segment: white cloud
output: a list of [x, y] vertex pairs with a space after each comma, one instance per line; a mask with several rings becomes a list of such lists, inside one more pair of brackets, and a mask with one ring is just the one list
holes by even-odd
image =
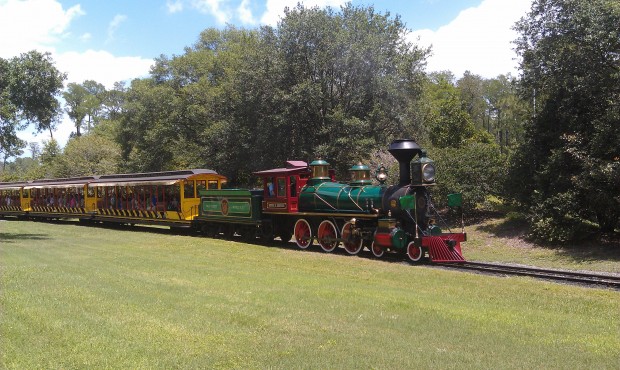
[[[138, 57], [117, 57], [106, 51], [67, 52], [63, 53], [56, 52], [57, 48], [69, 31], [71, 21], [86, 13], [77, 5], [65, 10], [59, 1], [52, 0], [0, 0], [0, 34], [16, 36], [0, 38], [0, 58], [10, 58], [31, 50], [47, 51], [51, 52], [57, 69], [67, 73], [68, 79], [65, 83], [72, 82], [80, 83], [86, 80], [94, 80], [103, 84], [108, 88], [112, 87], [114, 82], [127, 80], [147, 75], [153, 62], [152, 60]], [[63, 147], [74, 128], [73, 124], [65, 115], [54, 133], [54, 137]], [[49, 140], [49, 133], [45, 132], [35, 135], [32, 128], [28, 128], [18, 133], [19, 137], [29, 142], [36, 141]], [[111, 34], [127, 18], [121, 15], [114, 18], [110, 25]], [[91, 36], [88, 32], [78, 38], [83, 41], [87, 41]]]
[[108, 88], [112, 87], [114, 82], [136, 78], [148, 75], [150, 68], [153, 63], [153, 60], [136, 57], [117, 57], [106, 51], [99, 51], [89, 50], [83, 53], [73, 52], [68, 52], [52, 56], [56, 61], [56, 65], [59, 70], [68, 73], [67, 83], [72, 82], [82, 83], [84, 80], [91, 79], [103, 84]]
[[334, 8], [338, 8], [346, 3], [348, 0], [305, 0], [307, 1], [299, 0], [267, 0], [266, 5], [266, 10], [261, 17], [261, 23], [273, 26], [275, 26], [279, 20], [283, 17], [285, 7], [294, 8], [299, 3], [308, 8], [316, 6], [323, 8], [330, 6]]
[[207, 14], [213, 15], [216, 19], [218, 23], [223, 24], [227, 23], [231, 18], [231, 14], [229, 9], [225, 9], [224, 5], [226, 1], [224, 0], [192, 0], [192, 6], [197, 9], [201, 12]]
[[[299, 3], [309, 8], [315, 6], [322, 8], [329, 6], [337, 8], [345, 4], [348, 0], [266, 0], [264, 13], [260, 17], [255, 17], [252, 11], [251, 3], [256, 0], [242, 0], [236, 8], [230, 5], [231, 0], [189, 0], [192, 7], [205, 14], [212, 15], [218, 23], [222, 25], [228, 22], [233, 22], [233, 18], [235, 18], [245, 25], [255, 25], [259, 23], [268, 25], [275, 26], [284, 14], [285, 7], [294, 8]], [[172, 5], [178, 5], [179, 11], [183, 8], [182, 0], [176, 0], [176, 4], [168, 0], [167, 5], [170, 13]]]
[[86, 42], [90, 41], [92, 37], [92, 34], [88, 33], [84, 33], [79, 37], [81, 41]]
[[7, 58], [35, 49], [42, 51], [53, 51], [53, 44], [57, 42], [64, 36], [71, 21], [77, 17], [85, 14], [79, 4], [65, 10], [57, 0], [28, 0], [24, 1], [12, 0], [0, 1], [0, 34], [5, 36], [0, 37], [0, 57]]
[[434, 31], [428, 29], [415, 31], [410, 35], [411, 41], [418, 43], [415, 38], [420, 37], [419, 44], [427, 46], [431, 43], [433, 55], [428, 60], [428, 71], [451, 70], [458, 78], [467, 70], [487, 78], [495, 77], [500, 74], [505, 74], [509, 72], [516, 76], [517, 66], [516, 55], [513, 50], [511, 42], [517, 38], [517, 33], [511, 29], [515, 22], [525, 15], [530, 8], [532, 0], [485, 0], [477, 7], [463, 10], [452, 22]]
[[183, 3], [181, 0], [171, 1], [172, 0], [167, 0], [166, 5], [168, 12], [173, 14], [176, 13], [181, 12], [183, 9]]
[[244, 24], [248, 24], [253, 25], [257, 23], [257, 22], [253, 15], [252, 11], [249, 6], [250, 4], [250, 0], [243, 0], [237, 9], [237, 13], [239, 18]]
[[127, 20], [127, 16], [122, 14], [116, 14], [110, 23], [108, 27], [108, 39], [107, 37], [106, 43], [108, 43], [114, 40], [115, 36], [115, 34], [120, 25]]

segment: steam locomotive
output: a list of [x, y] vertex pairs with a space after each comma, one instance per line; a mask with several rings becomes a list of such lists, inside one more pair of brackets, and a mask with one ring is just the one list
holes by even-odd
[[[88, 223], [143, 224], [195, 229], [207, 236], [241, 237], [249, 241], [278, 239], [288, 243], [293, 237], [297, 246], [305, 250], [316, 242], [325, 252], [332, 252], [341, 244], [347, 253], [354, 255], [367, 248], [378, 258], [389, 252], [404, 255], [414, 262], [418, 262], [427, 254], [432, 262], [463, 261], [460, 243], [466, 240], [466, 233], [444, 233], [435, 223], [428, 189], [435, 184], [435, 166], [415, 141], [407, 139], [392, 141], [388, 151], [399, 161], [400, 178], [397, 185], [386, 186], [387, 173], [384, 167], [377, 169], [375, 185], [368, 167], [359, 163], [350, 167], [350, 181], [338, 182], [327, 161], [316, 160], [309, 164], [301, 161], [286, 161], [286, 167], [254, 172], [262, 181], [262, 189], [224, 189], [227, 179], [214, 171], [205, 169], [34, 180], [25, 182], [0, 183], [0, 216], [45, 220], [54, 219], [76, 219]], [[458, 206], [458, 196], [452, 202]]]
[[[257, 172], [253, 174], [262, 179], [262, 189], [253, 190], [237, 189], [217, 189], [201, 191], [200, 213], [194, 220], [195, 226], [208, 236], [223, 234], [229, 237], [238, 234], [250, 240], [279, 238], [287, 243], [293, 236], [297, 246], [302, 249], [308, 248], [316, 241], [325, 252], [333, 252], [341, 243], [346, 252], [352, 255], [359, 254], [365, 246], [378, 258], [387, 253], [406, 255], [412, 262], [418, 262], [427, 254], [431, 262], [456, 262], [464, 260], [460, 243], [466, 240], [466, 233], [445, 233], [435, 224], [428, 189], [435, 184], [435, 166], [416, 142], [409, 139], [400, 139], [392, 142], [388, 150], [399, 162], [399, 184], [386, 186], [387, 172], [383, 166], [378, 169], [375, 177], [379, 185], [373, 185], [369, 167], [358, 163], [350, 168], [350, 180], [346, 182], [337, 182], [326, 160], [315, 160], [308, 165], [300, 161], [288, 161], [286, 167]], [[451, 204], [459, 206], [459, 195], [454, 194]]]

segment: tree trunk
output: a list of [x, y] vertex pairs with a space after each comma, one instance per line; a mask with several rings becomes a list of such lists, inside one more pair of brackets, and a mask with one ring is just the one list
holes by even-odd
[[615, 227], [618, 223], [619, 219], [619, 216], [617, 212], [613, 212], [597, 212], [596, 215], [600, 230], [603, 233], [609, 233], [614, 232]]

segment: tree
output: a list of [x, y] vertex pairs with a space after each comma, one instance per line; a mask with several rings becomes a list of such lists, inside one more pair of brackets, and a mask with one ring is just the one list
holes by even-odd
[[110, 120], [118, 120], [122, 111], [125, 95], [127, 89], [125, 86], [124, 82], [115, 82], [113, 88], [110, 90], [105, 90], [102, 94], [101, 100], [102, 104], [102, 114], [103, 118]]
[[536, 102], [536, 111], [526, 128], [524, 145], [515, 157], [511, 171], [512, 195], [532, 210], [532, 223], [536, 235], [544, 239], [550, 233], [557, 240], [565, 240], [577, 237], [585, 220], [596, 220], [602, 232], [613, 231], [620, 217], [620, 199], [617, 192], [620, 186], [620, 119], [618, 103], [620, 95], [620, 7], [615, 0], [535, 0], [529, 13], [516, 24], [515, 28], [520, 35], [516, 42], [522, 76], [520, 87], [524, 98]]
[[61, 164], [62, 177], [71, 177], [110, 174], [119, 173], [119, 166], [121, 155], [120, 146], [106, 138], [92, 134], [86, 134], [79, 137], [70, 138], [61, 155], [57, 162]]
[[5, 161], [9, 158], [20, 154], [26, 143], [18, 138], [16, 131], [25, 128], [28, 123], [33, 123], [37, 132], [49, 130], [51, 137], [59, 112], [59, 104], [55, 97], [59, 92], [66, 77], [55, 68], [49, 53], [42, 54], [34, 50], [9, 60], [0, 59], [0, 153]]
[[485, 81], [485, 87], [484, 98], [487, 103], [486, 122], [486, 130], [494, 136], [499, 144], [503, 147], [508, 147], [523, 141], [523, 125], [531, 113], [526, 102], [519, 96], [517, 88], [517, 81], [509, 74], [500, 76]]
[[407, 30], [399, 17], [376, 13], [373, 7], [355, 7], [349, 4], [339, 10], [297, 7], [286, 10], [284, 19], [276, 28], [264, 27], [257, 30], [245, 30], [229, 26], [222, 30], [208, 29], [202, 32], [197, 42], [179, 56], [157, 58], [149, 79], [134, 81], [126, 93], [120, 121], [123, 158], [129, 170], [144, 170], [196, 166], [216, 169], [237, 183], [246, 182], [253, 171], [278, 166], [288, 159], [311, 160], [321, 155], [342, 172], [360, 160], [368, 160], [376, 146], [383, 146], [393, 138], [414, 135], [421, 126], [415, 103], [421, 96], [424, 61], [429, 51], [406, 42]]
[[11, 66], [9, 62], [0, 57], [0, 155], [2, 159], [3, 167], [3, 172], [8, 159], [19, 154], [25, 144], [17, 137], [16, 128], [18, 125], [18, 108], [15, 103], [11, 92], [11, 88], [13, 79], [11, 73]]
[[76, 135], [77, 137], [81, 136], [81, 129], [83, 126], [84, 119], [87, 115], [86, 104], [89, 94], [87, 90], [82, 85], [75, 83], [69, 83], [66, 91], [62, 94], [65, 101], [65, 112], [68, 114], [69, 118], [73, 120], [76, 128]]
[[285, 131], [290, 134], [287, 141], [305, 158], [320, 154], [333, 161], [337, 168], [343, 169], [360, 159], [368, 159], [363, 153], [370, 153], [375, 145], [382, 145], [396, 137], [412, 134], [409, 122], [414, 122], [416, 117], [408, 109], [420, 96], [422, 90], [424, 61], [429, 51], [407, 42], [403, 36], [408, 32], [398, 16], [376, 13], [373, 7], [354, 7], [349, 3], [338, 13], [329, 8], [325, 9], [297, 7], [285, 10], [285, 16], [277, 29], [283, 69], [282, 86], [286, 98], [283, 102], [288, 112], [289, 129]]
[[51, 137], [58, 116], [60, 112], [60, 105], [56, 97], [61, 91], [66, 75], [57, 70], [51, 57], [50, 53], [42, 53], [35, 51], [30, 51], [12, 59], [11, 64], [11, 80], [9, 88], [12, 102], [17, 108], [21, 119], [34, 124], [37, 132], [48, 130]]
[[31, 158], [34, 159], [38, 158], [41, 152], [41, 148], [39, 143], [37, 142], [29, 142], [28, 145], [29, 150], [31, 153]]
[[55, 139], [51, 139], [48, 141], [43, 141], [43, 148], [40, 157], [41, 169], [39, 172], [40, 177], [49, 178], [57, 178], [63, 176], [63, 170], [61, 165], [58, 160], [62, 154], [62, 149], [58, 143]]
[[102, 118], [103, 100], [107, 92], [104, 85], [92, 80], [85, 80], [82, 85], [88, 93], [88, 95], [84, 104], [84, 108], [86, 113], [86, 131], [88, 132], [100, 122]]
[[476, 130], [473, 124], [471, 116], [468, 114], [466, 104], [461, 100], [459, 91], [453, 83], [454, 78], [452, 74], [448, 72], [443, 72], [439, 73], [433, 73], [427, 81], [425, 95], [430, 103], [429, 111], [426, 120], [429, 130], [428, 135], [433, 146], [440, 148], [460, 148], [465, 145], [467, 141], [474, 137]]
[[502, 197], [503, 185], [506, 169], [506, 156], [501, 154], [499, 145], [477, 142], [472, 142], [460, 148], [449, 147], [438, 150], [432, 149], [428, 155], [436, 162], [438, 181], [437, 185], [433, 190], [433, 197], [438, 206], [446, 206], [447, 195], [451, 193], [463, 193], [464, 207], [466, 212], [472, 212], [479, 206], [483, 206], [490, 196]]
[[483, 127], [474, 125], [474, 117], [483, 118], [488, 106], [484, 99], [485, 79], [466, 73], [456, 86], [453, 74], [445, 71], [430, 74], [425, 87], [424, 98], [427, 102], [426, 122], [429, 129], [428, 136], [432, 144], [428, 154], [436, 161], [438, 177], [438, 186], [433, 190], [434, 199], [438, 206], [444, 206], [448, 194], [456, 192], [462, 193], [465, 201], [464, 206], [466, 210], [473, 211], [478, 205], [483, 205], [489, 196], [501, 196], [502, 187], [506, 163], [506, 156], [502, 154], [494, 139]]
[[26, 146], [26, 142], [20, 139], [12, 128], [11, 126], [0, 127], [0, 154], [2, 157], [2, 169], [4, 170], [6, 164], [9, 158], [18, 156], [24, 153], [22, 149]]
[[466, 70], [463, 77], [457, 81], [456, 86], [460, 93], [461, 100], [474, 125], [479, 129], [483, 129], [494, 137], [496, 142], [503, 148], [510, 149], [523, 141], [523, 125], [530, 114], [527, 103], [522, 100], [518, 93], [517, 86], [517, 80], [510, 75], [500, 75], [495, 78], [485, 79]]
[[73, 83], [69, 83], [66, 91], [62, 94], [65, 101], [65, 110], [68, 115], [74, 122], [76, 129], [76, 136], [81, 136], [82, 127], [87, 133], [102, 120], [103, 100], [106, 96], [106, 88], [101, 84], [91, 80], [86, 80], [81, 84]]

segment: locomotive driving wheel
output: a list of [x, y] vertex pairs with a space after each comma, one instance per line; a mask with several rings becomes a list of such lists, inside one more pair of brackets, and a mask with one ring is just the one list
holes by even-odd
[[424, 253], [423, 249], [414, 242], [410, 242], [407, 247], [407, 253], [408, 257], [412, 262], [416, 262], [416, 263], [420, 261], [424, 255]]
[[321, 222], [318, 229], [317, 236], [318, 241], [322, 249], [326, 252], [331, 252], [337, 247], [339, 243], [337, 240], [337, 231], [335, 225], [330, 221], [326, 220]]
[[375, 257], [380, 258], [384, 255], [384, 251], [383, 248], [374, 242], [373, 242], [370, 249], [371, 249], [371, 251]]
[[354, 255], [358, 254], [363, 248], [363, 241], [360, 235], [355, 232], [355, 225], [350, 222], [346, 222], [342, 229], [341, 236], [343, 240], [343, 244], [345, 249], [349, 254]]
[[299, 219], [294, 226], [294, 234], [296, 243], [299, 248], [304, 249], [308, 248], [312, 242], [312, 233], [310, 225], [305, 219]]

